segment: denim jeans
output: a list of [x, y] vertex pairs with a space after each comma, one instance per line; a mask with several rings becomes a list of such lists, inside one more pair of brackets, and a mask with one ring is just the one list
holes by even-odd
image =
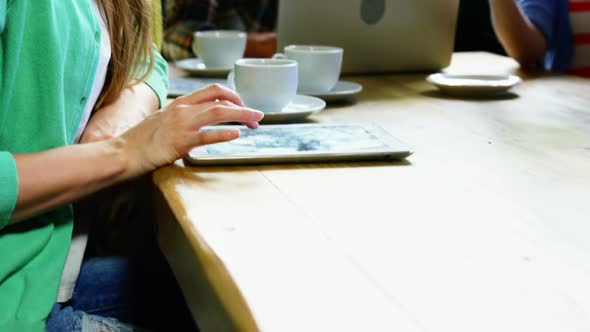
[[197, 331], [175, 279], [163, 257], [95, 257], [84, 260], [71, 300], [65, 303], [55, 305], [47, 320], [47, 332], [91, 331], [119, 332], [136, 331]]

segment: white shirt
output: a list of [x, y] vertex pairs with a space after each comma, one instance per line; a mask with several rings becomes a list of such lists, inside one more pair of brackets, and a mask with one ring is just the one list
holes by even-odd
[[93, 109], [103, 88], [105, 83], [108, 65], [111, 57], [111, 49], [109, 33], [106, 22], [106, 16], [102, 8], [99, 10], [96, 0], [93, 0], [96, 11], [99, 19], [101, 30], [101, 43], [98, 67], [97, 70], [93, 86], [82, 116], [75, 138], [75, 142], [78, 143], [82, 135], [87, 124]]
[[[88, 239], [88, 225], [84, 224], [83, 220], [74, 221], [74, 227], [71, 244], [59, 287], [57, 302], [62, 303], [67, 301], [71, 298], [80, 270]], [[107, 26], [107, 21], [103, 8], [99, 8], [96, 0], [93, 0], [93, 2], [100, 25], [101, 31], [101, 43], [98, 67], [92, 89], [79, 125], [74, 142], [78, 143], [85, 129], [93, 109], [104, 86], [109, 62], [111, 57], [111, 49], [109, 32]]]

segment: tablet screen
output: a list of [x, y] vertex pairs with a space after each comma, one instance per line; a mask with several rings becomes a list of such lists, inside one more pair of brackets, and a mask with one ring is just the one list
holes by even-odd
[[255, 130], [232, 126], [219, 126], [204, 128], [204, 130], [217, 130], [227, 128], [241, 128], [241, 137], [233, 141], [195, 148], [184, 159], [195, 165], [227, 165], [283, 163], [320, 162], [386, 160], [399, 160], [408, 157], [413, 152], [407, 146], [394, 138], [378, 126], [372, 125], [328, 124], [315, 124], [264, 125]]
[[218, 157], [229, 156], [261, 156], [301, 154], [352, 153], [375, 152], [389, 150], [389, 145], [384, 142], [383, 137], [376, 136], [381, 132], [370, 126], [348, 125], [290, 125], [262, 126], [256, 130], [246, 129], [241, 129], [241, 135], [239, 139], [229, 142], [203, 147], [196, 149], [201, 156], [214, 156]]

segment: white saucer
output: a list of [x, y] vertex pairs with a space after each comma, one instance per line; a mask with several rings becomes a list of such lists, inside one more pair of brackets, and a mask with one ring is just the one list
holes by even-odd
[[497, 76], [491, 75], [457, 75], [438, 73], [427, 76], [427, 81], [439, 88], [443, 92], [454, 95], [471, 96], [486, 96], [502, 94], [507, 92], [513, 87], [521, 83], [523, 79], [514, 75], [501, 75]]
[[319, 93], [300, 91], [301, 94], [317, 97], [322, 99], [325, 101], [332, 101], [344, 99], [349, 98], [359, 93], [363, 90], [363, 86], [359, 83], [347, 81], [338, 81], [334, 88], [327, 92]]
[[228, 75], [232, 68], [209, 68], [204, 65], [201, 59], [197, 58], [190, 58], [186, 59], [180, 60], [174, 64], [179, 68], [184, 70], [194, 76], [205, 77], [224, 77]]
[[301, 120], [321, 111], [326, 107], [325, 101], [316, 97], [303, 95], [296, 95], [289, 105], [286, 106], [283, 110], [277, 111], [268, 111], [260, 110], [264, 112], [264, 117], [261, 123], [268, 123], [289, 122]]

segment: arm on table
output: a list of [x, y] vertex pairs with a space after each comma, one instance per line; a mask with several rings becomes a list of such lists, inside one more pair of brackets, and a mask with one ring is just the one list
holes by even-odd
[[[10, 171], [0, 175], [0, 180], [12, 179], [11, 183], [17, 185], [18, 189], [10, 191], [17, 196], [16, 205], [12, 211], [8, 211], [11, 200], [6, 199], [7, 204], [2, 204], [2, 218], [10, 217], [10, 223], [16, 222], [64, 204], [74, 201], [96, 191], [119, 182], [139, 176], [181, 158], [193, 147], [232, 140], [239, 136], [239, 130], [199, 131], [202, 127], [222, 122], [243, 122], [254, 128], [262, 118], [262, 113], [245, 108], [236, 93], [218, 85], [214, 85], [179, 98], [162, 110], [155, 112], [137, 125], [120, 136], [106, 140], [87, 144], [73, 145], [31, 154], [14, 154], [15, 167], [10, 166], [10, 160], [3, 162], [2, 169]], [[4, 226], [8, 220], [0, 220], [0, 228]]]
[[545, 54], [547, 47], [547, 42], [545, 37], [541, 31], [537, 28], [525, 14], [514, 0], [490, 0], [493, 25], [497, 35], [508, 54], [522, 65], [525, 66], [533, 64]]

